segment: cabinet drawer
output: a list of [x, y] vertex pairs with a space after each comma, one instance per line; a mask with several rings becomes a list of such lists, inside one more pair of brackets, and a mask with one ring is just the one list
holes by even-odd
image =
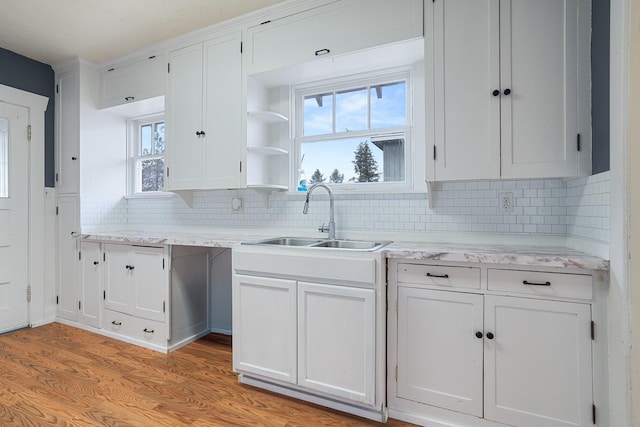
[[110, 310], [105, 310], [103, 328], [108, 331], [131, 339], [137, 341], [166, 347], [167, 343], [167, 331], [165, 323], [141, 318]]
[[591, 275], [583, 275], [532, 271], [488, 269], [488, 289], [492, 291], [501, 291], [536, 295], [543, 296], [569, 298], [592, 299], [592, 279]]
[[399, 264], [397, 273], [398, 279], [398, 283], [408, 283], [428, 285], [432, 286], [455, 287], [474, 289], [480, 289], [480, 269], [476, 267], [465, 267], [413, 264]]

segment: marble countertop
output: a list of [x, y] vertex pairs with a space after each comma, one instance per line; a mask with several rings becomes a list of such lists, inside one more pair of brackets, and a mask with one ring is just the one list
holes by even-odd
[[[379, 250], [386, 258], [421, 260], [513, 265], [539, 267], [572, 268], [594, 270], [609, 270], [609, 261], [605, 259], [561, 246], [548, 246], [489, 244], [458, 244], [422, 242], [395, 242]], [[257, 240], [277, 235], [244, 234], [236, 231], [205, 233], [200, 232], [121, 230], [84, 233], [76, 234], [79, 238], [104, 242], [151, 245], [169, 245], [219, 247], [232, 247], [246, 241]]]

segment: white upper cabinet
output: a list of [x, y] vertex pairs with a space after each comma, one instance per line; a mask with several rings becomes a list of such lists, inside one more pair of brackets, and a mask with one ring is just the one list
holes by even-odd
[[167, 168], [165, 190], [180, 190], [238, 188], [243, 186], [242, 156], [243, 152], [242, 136], [241, 35], [240, 31], [171, 52], [169, 58], [169, 84], [166, 99], [168, 145], [165, 161]]
[[101, 108], [105, 108], [165, 95], [165, 80], [167, 64], [167, 56], [163, 54], [149, 57], [140, 61], [125, 65], [108, 69], [101, 74]]
[[590, 173], [590, 119], [584, 106], [590, 103], [589, 69], [583, 65], [589, 53], [590, 30], [583, 22], [590, 13], [589, 0], [550, 0], [538, 1], [516, 0], [438, 0], [426, 3], [425, 59], [427, 66], [427, 132], [428, 158], [433, 158], [433, 180], [566, 177]]
[[57, 194], [73, 193], [78, 194], [80, 187], [80, 166], [79, 162], [80, 144], [80, 77], [78, 69], [73, 69], [62, 74], [57, 77], [56, 92], [56, 170], [55, 177]]
[[247, 33], [246, 75], [310, 61], [316, 58], [346, 53], [423, 36], [423, 22], [422, 18], [423, 4], [422, 0], [351, 0], [335, 2], [303, 12], [277, 19], [268, 19], [255, 26], [249, 27]]

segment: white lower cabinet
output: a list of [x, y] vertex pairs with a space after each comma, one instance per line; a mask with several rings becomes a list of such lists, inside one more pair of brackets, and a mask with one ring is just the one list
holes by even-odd
[[[483, 277], [488, 277], [488, 286], [483, 286], [477, 291], [455, 287], [456, 271], [448, 275], [447, 289], [416, 280], [412, 283], [403, 281], [416, 265], [390, 262], [389, 299], [396, 309], [389, 313], [388, 370], [388, 403], [392, 418], [398, 416], [414, 422], [447, 422], [462, 426], [492, 426], [499, 425], [560, 427], [593, 425], [593, 384], [591, 321], [591, 302], [565, 300], [562, 279], [567, 280], [568, 294], [574, 293], [576, 281], [591, 288], [591, 275], [547, 273], [539, 271], [500, 270], [483, 268]], [[534, 293], [539, 288], [557, 295], [553, 298], [491, 294], [491, 278], [504, 276], [512, 276], [512, 284]]]
[[169, 271], [167, 266], [168, 250], [163, 247], [154, 247], [114, 244], [104, 244], [103, 252], [104, 268], [104, 329], [112, 333], [134, 342], [158, 344], [166, 348], [169, 337], [167, 325], [168, 320], [167, 305], [169, 290]]
[[235, 275], [234, 280], [233, 298], [234, 302], [233, 317], [233, 359], [235, 369], [290, 383], [296, 384], [297, 364], [297, 344], [296, 340], [297, 318], [296, 281], [261, 277]]
[[383, 266], [381, 254], [339, 253], [324, 249], [310, 249], [295, 251], [243, 246], [233, 249], [233, 369], [241, 375], [238, 381], [379, 421], [386, 421], [384, 382], [384, 345], [385, 330], [384, 313]]
[[100, 296], [102, 288], [101, 251], [100, 243], [96, 242], [80, 241], [80, 248], [81, 258], [79, 280], [79, 310], [78, 321], [83, 324], [97, 328], [101, 328], [101, 311]]
[[374, 404], [375, 368], [375, 291], [371, 289], [364, 289], [304, 282], [298, 282], [298, 384], [308, 388], [362, 403]]

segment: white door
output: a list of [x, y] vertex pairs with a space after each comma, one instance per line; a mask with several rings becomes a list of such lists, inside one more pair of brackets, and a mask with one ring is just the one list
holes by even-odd
[[245, 372], [296, 384], [296, 325], [297, 320], [296, 303], [296, 281], [288, 280], [238, 275], [233, 276], [233, 367], [235, 371]]
[[430, 290], [405, 287], [398, 287], [398, 354], [397, 395], [401, 398], [470, 414], [481, 417], [483, 413], [483, 295]]
[[28, 322], [28, 305], [27, 298], [28, 276], [28, 244], [29, 238], [28, 211], [29, 145], [27, 139], [28, 109], [0, 102], [0, 333], [27, 326]]
[[205, 101], [204, 112], [206, 133], [203, 139], [206, 146], [206, 171], [205, 188], [236, 188], [241, 186], [242, 171], [240, 165], [243, 150], [242, 143], [242, 89], [241, 56], [240, 47], [241, 39], [240, 32], [217, 38], [204, 43], [204, 85]]
[[298, 385], [339, 397], [366, 404], [373, 404], [375, 399], [375, 290], [301, 282], [298, 283]]
[[167, 276], [165, 272], [164, 248], [142, 247], [135, 246], [131, 248], [131, 263], [133, 295], [132, 313], [136, 316], [151, 320], [165, 321], [165, 304], [167, 292]]
[[578, 74], [577, 45], [579, 0], [502, 0], [500, 4], [500, 20], [501, 96], [502, 178], [575, 176], [577, 172], [577, 135], [578, 131], [577, 108], [577, 78]]
[[590, 305], [586, 304], [497, 296], [485, 296], [485, 414], [485, 418], [511, 425], [523, 427], [547, 427], [592, 426], [592, 370], [590, 324], [591, 318]]
[[133, 270], [131, 270], [130, 253], [130, 247], [127, 245], [111, 244], [104, 244], [103, 266], [105, 293], [105, 308], [129, 314], [132, 314], [132, 291], [131, 289]]
[[57, 305], [57, 316], [70, 320], [76, 321], [78, 316], [78, 266], [79, 262], [78, 241], [74, 234], [79, 231], [79, 220], [78, 197], [75, 195], [64, 195], [57, 199], [57, 274], [57, 293], [56, 297]]
[[203, 101], [202, 84], [203, 73], [202, 68], [202, 44], [197, 44], [170, 53], [170, 65], [169, 82], [166, 100], [167, 119], [166, 120], [167, 138], [170, 142], [167, 146], [166, 160], [167, 170], [166, 190], [200, 189], [204, 176], [205, 158], [203, 158], [205, 139], [200, 132], [204, 130], [202, 110]]
[[[427, 97], [428, 114], [427, 121], [428, 135], [435, 137], [435, 180], [466, 179], [495, 179], [500, 177], [500, 156], [499, 5], [498, 0], [454, 0], [454, 1], [425, 2], [425, 56], [428, 72], [433, 74], [433, 79], [426, 89], [433, 94]], [[434, 158], [431, 143], [427, 150], [428, 158]]]
[[81, 271], [79, 275], [80, 284], [79, 289], [80, 294], [79, 299], [79, 321], [84, 324], [98, 328], [101, 328], [101, 304], [100, 304], [102, 285], [101, 274], [102, 254], [100, 250], [100, 244], [96, 242], [81, 242], [81, 258], [80, 267]]

